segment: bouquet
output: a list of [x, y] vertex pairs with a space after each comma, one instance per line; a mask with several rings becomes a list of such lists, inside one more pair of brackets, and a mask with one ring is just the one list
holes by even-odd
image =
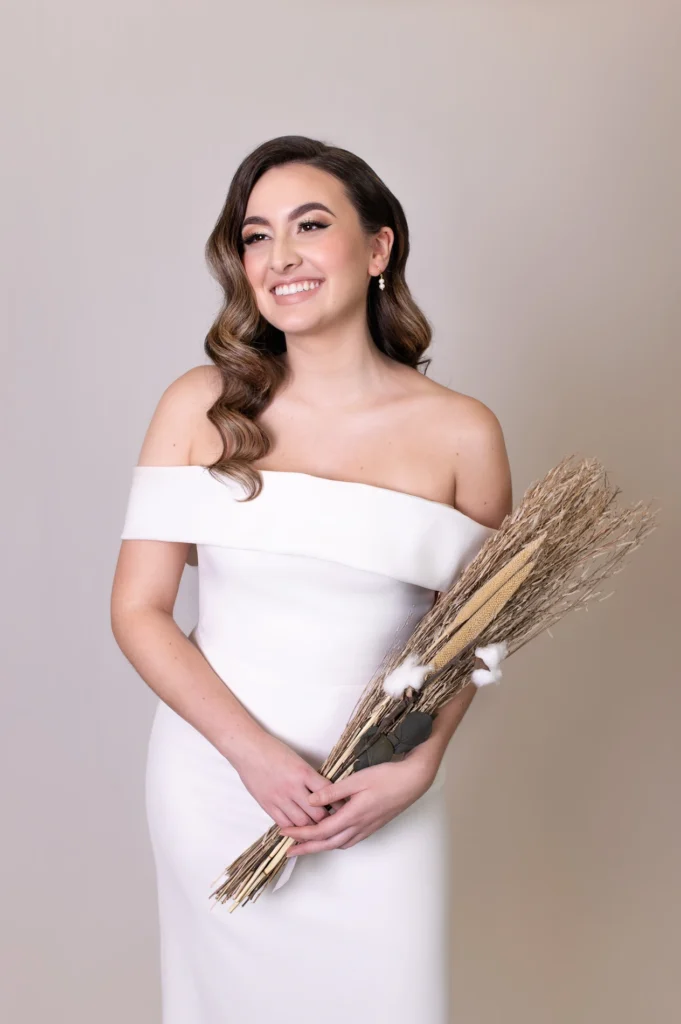
[[[474, 559], [425, 614], [400, 650], [389, 653], [361, 696], [344, 731], [318, 771], [333, 783], [364, 767], [402, 755], [427, 738], [437, 711], [470, 682], [477, 686], [499, 681], [499, 662], [561, 619], [568, 611], [583, 609], [593, 598], [606, 599], [599, 588], [605, 579], [621, 571], [623, 561], [655, 527], [656, 512], [642, 502], [620, 509], [615, 502], [621, 490], [611, 485], [599, 461], [568, 456], [526, 491], [520, 503], [485, 542]], [[234, 901], [230, 911], [253, 900], [294, 865], [285, 853], [296, 840], [282, 836], [276, 823], [224, 870], [225, 881], [210, 894], [219, 902]]]

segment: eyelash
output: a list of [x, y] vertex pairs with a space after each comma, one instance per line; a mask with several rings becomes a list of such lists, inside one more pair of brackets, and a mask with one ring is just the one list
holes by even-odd
[[[313, 220], [301, 220], [300, 226], [306, 225], [309, 226], [313, 226], [317, 228], [326, 228], [330, 225]], [[258, 238], [263, 237], [263, 233], [255, 232], [247, 238], [242, 239], [243, 244], [247, 246], [253, 243]], [[303, 233], [312, 233], [307, 231]]]

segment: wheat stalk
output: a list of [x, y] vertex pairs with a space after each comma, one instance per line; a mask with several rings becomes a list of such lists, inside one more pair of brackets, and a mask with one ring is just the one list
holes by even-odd
[[[487, 540], [474, 559], [419, 622], [401, 649], [390, 652], [364, 691], [342, 733], [318, 772], [334, 783], [352, 772], [359, 741], [371, 724], [385, 732], [396, 727], [410, 711], [419, 710], [433, 715], [469, 682], [475, 659], [474, 645], [506, 641], [509, 655], [571, 611], [581, 609], [600, 594], [599, 584], [622, 569], [625, 558], [638, 547], [655, 527], [656, 512], [642, 502], [620, 509], [614, 502], [621, 491], [609, 483], [607, 474], [598, 460], [568, 456], [526, 491], [519, 505]], [[234, 901], [231, 910], [257, 898], [286, 864], [286, 850], [296, 841], [281, 834], [276, 823], [223, 871], [226, 880], [210, 894], [219, 902]], [[410, 654], [433, 669], [418, 692], [402, 698], [389, 697], [383, 688], [384, 678]]]

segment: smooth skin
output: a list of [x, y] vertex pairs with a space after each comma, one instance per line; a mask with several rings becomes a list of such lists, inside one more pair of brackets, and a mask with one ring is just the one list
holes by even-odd
[[[502, 431], [496, 416], [480, 401], [456, 392], [385, 356], [375, 347], [366, 322], [366, 294], [387, 265], [394, 237], [389, 226], [367, 238], [340, 182], [327, 172], [298, 163], [269, 169], [256, 183], [249, 198], [244, 229], [244, 268], [262, 315], [285, 333], [290, 379], [259, 418], [274, 441], [269, 455], [253, 464], [260, 469], [302, 472], [327, 478], [368, 483], [451, 505], [482, 524], [497, 528], [512, 506], [510, 470]], [[289, 854], [297, 856], [334, 848], [347, 849], [373, 833], [418, 799], [431, 786], [447, 746], [477, 690], [470, 683], [437, 714], [431, 736], [400, 761], [371, 766], [332, 785], [292, 749], [260, 727], [171, 618], [190, 544], [143, 540], [122, 540], [112, 595], [112, 627], [119, 645], [150, 688], [217, 747], [236, 769], [247, 789], [285, 833], [297, 839]], [[173, 382], [161, 397], [144, 440], [138, 465], [207, 465], [221, 453], [221, 439], [205, 414], [221, 390], [217, 369], [198, 365]], [[302, 301], [280, 303], [271, 292], [274, 283], [303, 276], [323, 279], [323, 286]], [[328, 209], [298, 209], [312, 202]]]

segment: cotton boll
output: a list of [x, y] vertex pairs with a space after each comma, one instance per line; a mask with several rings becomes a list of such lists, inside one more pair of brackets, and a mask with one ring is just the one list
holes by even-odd
[[413, 687], [416, 691], [420, 689], [428, 673], [432, 671], [433, 666], [429, 664], [423, 665], [419, 663], [417, 654], [412, 653], [408, 654], [404, 661], [389, 673], [383, 681], [383, 689], [390, 696], [397, 698], [401, 697], [407, 687]]
[[500, 663], [508, 655], [508, 644], [503, 641], [484, 647], [475, 648], [475, 656], [483, 661], [487, 667], [474, 669], [471, 675], [471, 680], [477, 687], [491, 683], [498, 683], [502, 677]]
[[507, 642], [503, 641], [484, 647], [480, 647], [476, 648], [475, 653], [477, 657], [484, 661], [489, 669], [494, 669], [499, 667], [500, 663], [508, 654], [508, 647]]
[[478, 687], [492, 683], [498, 683], [502, 677], [501, 669], [497, 668], [492, 669], [478, 668], [473, 670], [471, 677], [471, 681]]

